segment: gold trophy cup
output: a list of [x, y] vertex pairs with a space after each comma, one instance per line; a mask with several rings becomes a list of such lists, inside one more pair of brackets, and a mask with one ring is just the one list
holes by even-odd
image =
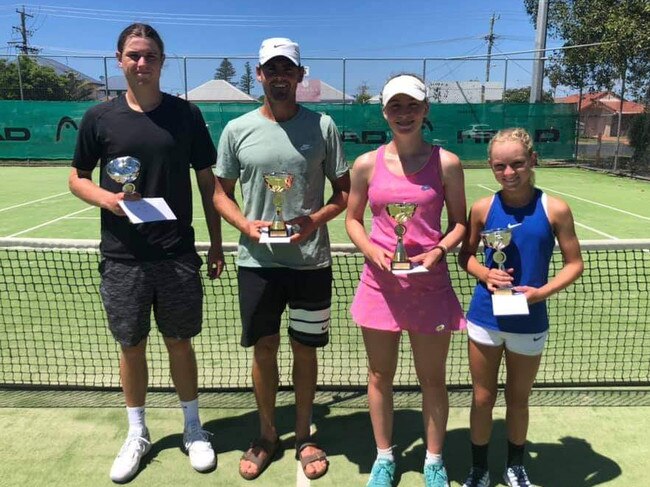
[[107, 164], [106, 169], [107, 174], [115, 181], [123, 184], [122, 191], [129, 194], [135, 192], [135, 186], [133, 183], [139, 175], [141, 165], [138, 159], [130, 156], [125, 156], [113, 159]]
[[[493, 261], [496, 263], [499, 270], [506, 271], [505, 263], [507, 259], [506, 254], [502, 251], [511, 243], [512, 232], [512, 228], [498, 228], [496, 229], [488, 230], [481, 232], [481, 238], [485, 248], [490, 248], [495, 251], [492, 257]], [[495, 294], [509, 295], [513, 293], [512, 286], [508, 286], [496, 290]]]
[[275, 213], [269, 231], [269, 238], [288, 237], [289, 233], [285, 222], [282, 217], [283, 194], [292, 187], [294, 178], [293, 174], [286, 172], [272, 172], [264, 174], [264, 179], [268, 189], [273, 193], [273, 203], [275, 207]]
[[403, 242], [403, 237], [407, 230], [405, 224], [414, 214], [417, 208], [417, 204], [413, 203], [390, 203], [386, 205], [387, 212], [397, 223], [393, 229], [397, 237], [397, 243], [395, 252], [391, 264], [391, 270], [411, 270], [412, 264], [409, 260]]

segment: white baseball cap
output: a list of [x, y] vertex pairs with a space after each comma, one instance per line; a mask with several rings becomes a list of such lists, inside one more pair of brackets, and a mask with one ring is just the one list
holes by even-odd
[[259, 64], [263, 65], [272, 58], [279, 56], [285, 57], [292, 61], [296, 66], [300, 66], [300, 52], [298, 44], [287, 38], [270, 38], [264, 40], [260, 46], [259, 55]]
[[400, 75], [391, 79], [384, 87], [382, 93], [382, 105], [385, 107], [392, 97], [398, 94], [405, 94], [419, 101], [422, 101], [426, 99], [426, 88], [423, 82], [416, 77], [411, 75]]

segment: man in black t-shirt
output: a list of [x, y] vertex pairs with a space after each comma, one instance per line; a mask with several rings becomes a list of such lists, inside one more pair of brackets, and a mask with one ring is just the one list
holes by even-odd
[[[185, 421], [183, 445], [195, 470], [206, 471], [215, 468], [216, 459], [206, 431], [202, 428], [198, 411], [198, 388], [197, 365], [190, 339], [201, 331], [203, 294], [199, 270], [202, 261], [196, 252], [192, 222], [192, 199], [190, 168], [194, 169], [200, 192], [211, 242], [208, 258], [208, 277], [217, 278], [223, 269], [220, 218], [212, 204], [215, 180], [211, 168], [216, 159], [216, 152], [199, 109], [190, 103], [160, 92], [159, 82], [164, 56], [164, 45], [157, 32], [147, 24], [132, 24], [119, 36], [116, 56], [128, 83], [127, 94], [88, 109], [81, 123], [69, 181], [70, 191], [83, 200], [101, 208], [101, 296], [107, 313], [109, 328], [121, 346], [120, 375], [126, 403], [129, 426], [127, 438], [111, 469], [110, 476], [114, 482], [126, 482], [137, 474], [141, 458], [150, 450], [151, 444], [144, 414], [148, 375], [146, 357], [146, 346], [152, 311], [169, 353], [171, 375], [182, 405]], [[143, 197], [163, 197], [177, 219], [134, 224], [130, 223], [120, 203]], [[123, 192], [121, 183], [113, 181], [106, 172], [106, 165], [112, 160], [126, 155], [140, 161], [140, 171], [135, 183], [136, 192], [132, 194]], [[99, 185], [92, 181], [92, 173], [99, 161]]]

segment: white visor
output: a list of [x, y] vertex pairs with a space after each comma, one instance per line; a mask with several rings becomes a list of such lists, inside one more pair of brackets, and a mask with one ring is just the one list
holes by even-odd
[[405, 94], [419, 101], [424, 101], [426, 98], [426, 88], [423, 82], [411, 75], [400, 75], [390, 80], [384, 87], [382, 93], [382, 105], [385, 107], [392, 97], [399, 94]]

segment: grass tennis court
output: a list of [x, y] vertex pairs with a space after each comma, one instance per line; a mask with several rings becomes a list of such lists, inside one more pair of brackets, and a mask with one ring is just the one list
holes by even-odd
[[[531, 413], [528, 471], [535, 484], [545, 487], [570, 487], [642, 485], [647, 473], [647, 460], [650, 450], [647, 438], [649, 407], [533, 407]], [[0, 452], [0, 485], [64, 487], [111, 486], [108, 470], [125, 433], [123, 409], [114, 407], [75, 408], [70, 406], [57, 408], [0, 409], [0, 425], [6, 438], [24, 438]], [[214, 486], [307, 487], [296, 480], [296, 462], [293, 458], [291, 429], [292, 407], [279, 406], [279, 423], [285, 448], [280, 458], [256, 481], [246, 483], [237, 473], [238, 460], [255, 430], [255, 416], [250, 409], [213, 407], [203, 400], [202, 418], [207, 429], [215, 434], [213, 438], [218, 459], [217, 471], [204, 475], [194, 472], [180, 449], [182, 417], [179, 409], [149, 407], [147, 415], [153, 442], [152, 452], [138, 476], [128, 486]], [[329, 475], [311, 483], [311, 487], [335, 487], [364, 486], [373, 460], [374, 448], [367, 409], [316, 406], [315, 421], [321, 427], [331, 463]], [[395, 443], [399, 446], [399, 487], [422, 487], [421, 472], [424, 449], [420, 436], [421, 418], [417, 409], [401, 408], [396, 411]], [[460, 487], [470, 465], [468, 421], [468, 408], [452, 406], [444, 454], [452, 486]], [[494, 485], [503, 485], [499, 480], [505, 460], [505, 440], [504, 409], [498, 405], [495, 409], [495, 423], [489, 458]]]
[[[0, 179], [3, 189], [0, 195], [0, 237], [98, 239], [99, 235], [99, 209], [87, 205], [69, 193], [67, 183], [68, 167], [0, 167]], [[561, 197], [569, 203], [576, 219], [578, 236], [581, 240], [610, 239], [650, 238], [650, 183], [573, 168], [540, 167], [536, 172], [537, 185], [552, 195]], [[465, 173], [467, 199], [470, 203], [483, 196], [490, 194], [498, 188], [488, 169], [467, 169]], [[202, 213], [199, 197], [194, 197], [195, 227], [198, 241], [207, 241], [207, 232], [202, 221]], [[332, 241], [338, 243], [348, 243], [343, 223], [343, 214], [330, 224]], [[224, 241], [236, 242], [238, 236], [237, 231], [224, 223]]]
[[[107, 405], [96, 399], [84, 404], [83, 393], [62, 392], [60, 399], [46, 399], [41, 406], [52, 409], [34, 409], [35, 394], [22, 399], [12, 390], [0, 393], [0, 426], [9, 438], [30, 437], [0, 454], [0, 485], [109, 485], [108, 468], [123, 438], [125, 420], [118, 393]], [[530, 471], [532, 479], [545, 486], [629, 485], [646, 476], [645, 460], [650, 452], [647, 439], [649, 395], [642, 390], [640, 402], [602, 398], [601, 407], [595, 407], [593, 391], [572, 401], [561, 391], [558, 400], [537, 403], [531, 412], [530, 447]], [[591, 369], [609, 368], [614, 378], [623, 371], [647, 376], [649, 367], [648, 279], [649, 253], [639, 251], [634, 269], [617, 253], [595, 253], [590, 266], [595, 281], [586, 280], [578, 292], [561, 294], [553, 302], [565, 327], [550, 338], [548, 360], [569, 373], [589, 374]], [[29, 337], [19, 352], [0, 342], [0, 367], [7, 372], [27, 355], [39, 356], [37, 365], [25, 366], [21, 374], [43, 380], [73, 381], [89, 373], [115, 387], [117, 349], [105, 330], [99, 298], [84, 300], [84, 315], [72, 314], [74, 295], [63, 299], [53, 293], [53, 287], [66, 285], [42, 280], [41, 284], [1, 298], [24, 302], [0, 324], [10, 336]], [[172, 395], [150, 402], [149, 422], [153, 435], [155, 455], [132, 485], [176, 485], [180, 483], [230, 485], [248, 485], [236, 475], [237, 461], [255, 427], [252, 398], [248, 392], [241, 406], [219, 403], [224, 394], [206, 394], [202, 415], [214, 437], [220, 460], [216, 473], [205, 475], [194, 474], [178, 449], [181, 418]], [[74, 198], [67, 190], [67, 167], [0, 167], [0, 236], [20, 238], [99, 238], [99, 211]], [[650, 239], [650, 184], [571, 168], [541, 168], [536, 171], [538, 186], [565, 199], [572, 206], [580, 240]], [[364, 485], [373, 459], [373, 444], [363, 395], [357, 400], [324, 401], [315, 410], [316, 424], [326, 436], [325, 442], [332, 461], [331, 473], [313, 485]], [[402, 404], [397, 399], [396, 440], [401, 452], [401, 486], [421, 485], [420, 471], [423, 451], [417, 393]], [[445, 455], [454, 487], [461, 484], [469, 464], [467, 396], [464, 401], [453, 402]], [[289, 432], [285, 435], [285, 453], [255, 485], [299, 485]], [[354, 369], [361, 383], [365, 376], [363, 356], [348, 363], [348, 357], [362, 349], [352, 333], [345, 340], [333, 341], [329, 348], [335, 352], [327, 368]], [[197, 344], [203, 383], [209, 374], [227, 364], [247, 378], [247, 355], [210, 356]], [[488, 170], [471, 170], [465, 172], [468, 202], [491, 193], [497, 186]], [[232, 287], [216, 283], [207, 294], [215, 312], [207, 317], [208, 326], [223, 319], [223, 311], [234, 299]], [[30, 269], [37, 280], [65, 263], [45, 260], [42, 253], [35, 252], [27, 263], [4, 263], [3, 274], [14, 268]], [[491, 452], [492, 478], [498, 481], [503, 461], [504, 421], [497, 419]], [[76, 278], [87, 285], [92, 296], [97, 276], [92, 264], [76, 271]], [[341, 296], [342, 313], [354, 287], [356, 259], [340, 272], [347, 275], [349, 289]], [[21, 321], [21, 316], [36, 320], [56, 312], [60, 330]], [[457, 361], [454, 369], [464, 367], [463, 335], [456, 335], [451, 353]], [[333, 242], [348, 243], [341, 216], [330, 225]], [[195, 197], [195, 226], [199, 242], [207, 240], [199, 201]], [[289, 431], [293, 412], [288, 399], [278, 411], [282, 430]], [[591, 318], [596, 328], [569, 327], [576, 310]], [[227, 346], [237, 341], [221, 333], [209, 332], [209, 340]], [[589, 347], [611, 351], [600, 364], [588, 354]], [[160, 386], [167, 386], [165, 362], [155, 365]], [[238, 235], [225, 223], [224, 241], [235, 241]], [[64, 346], [41, 346], [52, 334]], [[95, 369], [85, 366], [100, 354], [105, 360]], [[412, 370], [406, 367], [402, 373], [405, 381], [413, 380]], [[236, 327], [237, 314], [231, 308], [227, 319]], [[624, 309], [616, 305], [622, 299], [635, 304]], [[21, 469], [36, 454], [41, 461]], [[642, 283], [634, 274], [646, 268]], [[503, 410], [496, 409], [495, 418], [503, 418]], [[616, 273], [616, 281], [605, 279]]]

